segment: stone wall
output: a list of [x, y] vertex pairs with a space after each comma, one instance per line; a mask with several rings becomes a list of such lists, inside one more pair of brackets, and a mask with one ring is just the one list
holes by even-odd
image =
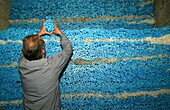
[[170, 24], [170, 0], [154, 0], [153, 4], [154, 2], [154, 8], [155, 22], [155, 27], [158, 28], [164, 26], [169, 26]]
[[0, 30], [8, 29], [9, 25], [9, 22], [8, 22], [10, 15], [11, 4], [11, 0], [0, 0]]

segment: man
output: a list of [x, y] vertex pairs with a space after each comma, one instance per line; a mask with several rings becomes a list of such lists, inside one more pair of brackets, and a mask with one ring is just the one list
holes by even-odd
[[21, 80], [22, 80], [23, 90], [23, 109], [26, 110], [59, 110], [60, 108], [60, 102], [59, 77], [60, 75], [68, 63], [72, 55], [73, 50], [69, 40], [66, 37], [61, 31], [58, 26], [54, 22], [54, 29], [53, 33], [59, 35], [60, 37], [60, 42], [62, 49], [63, 50], [56, 55], [48, 58], [45, 58], [45, 43], [41, 36], [47, 34], [52, 34], [48, 32], [47, 32], [43, 24], [40, 30], [40, 32], [36, 35], [31, 35], [27, 36], [23, 39], [23, 43], [22, 52], [20, 56], [19, 64]]

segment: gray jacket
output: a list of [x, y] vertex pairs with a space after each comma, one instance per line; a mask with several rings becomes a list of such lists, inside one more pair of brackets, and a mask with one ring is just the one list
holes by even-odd
[[21, 52], [19, 63], [20, 73], [23, 87], [23, 109], [26, 110], [56, 110], [60, 109], [59, 98], [60, 100], [59, 83], [59, 77], [64, 68], [67, 65], [70, 58], [73, 52], [72, 47], [69, 41], [64, 34], [61, 34], [60, 37], [60, 41], [62, 49], [62, 51], [56, 55], [48, 58], [43, 58], [39, 60], [30, 61], [25, 58]]

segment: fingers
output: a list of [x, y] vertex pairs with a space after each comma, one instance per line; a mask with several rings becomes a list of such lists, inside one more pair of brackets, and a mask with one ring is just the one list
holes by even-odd
[[60, 34], [61, 32], [58, 26], [59, 25], [57, 25], [55, 20], [52, 20], [52, 21], [54, 25], [54, 30], [52, 32], [48, 32], [46, 29], [44, 23], [45, 25], [46, 21], [47, 20], [43, 19], [42, 26], [39, 33], [40, 35], [51, 34]]
[[56, 20], [52, 20], [54, 24], [55, 22], [56, 24]]
[[54, 29], [58, 28], [57, 24], [55, 22], [54, 25]]
[[56, 24], [56, 20], [52, 20], [54, 24], [55, 25], [53, 26], [58, 28], [58, 25]]
[[46, 21], [44, 18], [42, 21], [42, 25], [43, 27]]

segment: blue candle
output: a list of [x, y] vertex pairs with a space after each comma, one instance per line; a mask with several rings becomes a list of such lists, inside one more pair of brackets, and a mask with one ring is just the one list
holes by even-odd
[[47, 18], [46, 22], [44, 24], [45, 27], [47, 32], [52, 32], [54, 29], [54, 24], [52, 20], [53, 19]]

